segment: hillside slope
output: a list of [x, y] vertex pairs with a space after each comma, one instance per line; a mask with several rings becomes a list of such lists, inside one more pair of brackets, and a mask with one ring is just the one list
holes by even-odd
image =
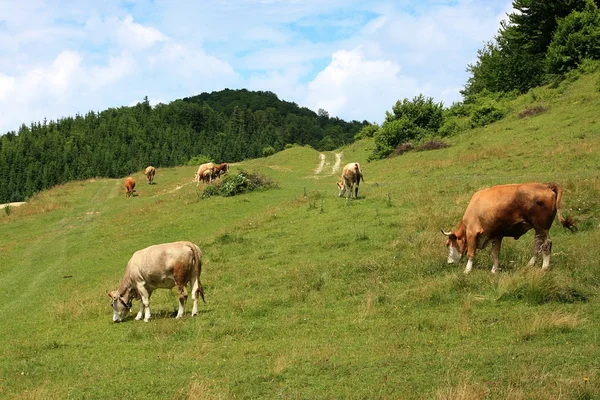
[[[163, 168], [157, 170], [156, 185], [146, 185], [141, 171], [135, 174], [138, 195], [126, 200], [121, 180], [104, 179], [73, 182], [37, 195], [27, 204], [0, 215], [0, 314], [8, 317], [0, 327], [1, 396], [11, 398], [269, 398], [595, 398], [600, 395], [599, 345], [597, 331], [600, 320], [600, 222], [599, 195], [600, 141], [598, 77], [595, 73], [555, 89], [541, 88], [514, 101], [512, 114], [501, 122], [448, 139], [452, 147], [366, 163], [373, 143], [366, 140], [332, 152], [318, 152], [308, 147], [292, 147], [273, 156], [233, 165], [231, 174], [243, 169], [270, 175], [280, 186], [276, 189], [226, 198], [201, 198], [202, 188], [191, 182], [196, 167]], [[573, 235], [555, 223], [550, 233], [554, 243], [551, 269], [545, 273], [524, 266], [531, 255], [532, 232], [517, 241], [505, 240], [501, 254], [501, 274], [491, 275], [489, 249], [478, 253], [473, 273], [462, 275], [464, 265], [448, 267], [441, 229], [455, 228], [473, 192], [493, 184], [551, 180], [564, 186], [564, 210], [579, 221], [579, 231]], [[131, 253], [150, 244], [188, 239], [199, 244], [206, 258], [202, 276], [207, 302], [197, 317], [174, 318], [178, 296], [168, 290], [156, 291], [152, 298], [153, 321], [113, 324], [106, 291], [117, 287]], [[360, 161], [366, 177], [357, 201], [338, 198], [335, 183], [345, 162]], [[540, 105], [547, 111], [525, 119], [517, 116], [522, 110]]]

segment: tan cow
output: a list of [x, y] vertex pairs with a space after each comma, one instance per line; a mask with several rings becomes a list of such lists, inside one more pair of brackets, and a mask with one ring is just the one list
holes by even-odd
[[148, 184], [152, 185], [153, 183], [153, 181], [156, 171], [155, 167], [151, 166], [148, 166], [145, 170], [145, 172], [144, 172], [147, 178]]
[[193, 301], [192, 316], [198, 315], [198, 294], [204, 301], [204, 291], [200, 279], [202, 264], [202, 253], [197, 245], [188, 241], [177, 242], [154, 245], [135, 252], [129, 261], [123, 278], [118, 289], [109, 293], [113, 310], [113, 322], [120, 322], [131, 311], [133, 298], [140, 301], [140, 309], [135, 319], [139, 321], [143, 317], [145, 322], [149, 322], [151, 317], [149, 302], [152, 292], [158, 288], [170, 289], [177, 286], [179, 293], [179, 308], [176, 318], [181, 318], [184, 314], [188, 294], [186, 286], [190, 283]]
[[214, 179], [220, 178], [220, 176], [225, 174], [229, 171], [229, 167], [228, 163], [222, 163], [216, 166], [215, 167], [214, 175]]
[[493, 262], [492, 273], [496, 273], [499, 269], [499, 255], [501, 243], [504, 237], [511, 237], [517, 239], [533, 228], [535, 232], [533, 256], [528, 263], [529, 267], [534, 265], [539, 254], [543, 255], [542, 270], [549, 267], [552, 243], [549, 237], [549, 231], [556, 215], [563, 226], [570, 229], [574, 228], [573, 221], [562, 216], [560, 209], [562, 194], [562, 188], [554, 183], [526, 183], [494, 186], [477, 192], [473, 195], [456, 231], [447, 232], [442, 231], [447, 237], [446, 245], [448, 249], [448, 263], [457, 263], [467, 252], [468, 260], [464, 273], [469, 273], [473, 265], [476, 249], [483, 249], [488, 243], [492, 242], [492, 254]]
[[125, 183], [126, 193], [126, 197], [131, 197], [135, 191], [134, 189], [135, 187], [135, 180], [131, 177], [127, 177]]
[[339, 197], [342, 197], [346, 192], [347, 198], [351, 198], [354, 189], [354, 197], [357, 198], [359, 186], [361, 180], [364, 182], [363, 174], [359, 163], [354, 162], [346, 165], [343, 169], [342, 174], [341, 181], [337, 183], [339, 191]]
[[[214, 169], [215, 167], [214, 163], [210, 162], [200, 165], [195, 175], [194, 182], [197, 182], [197, 187], [202, 179], [202, 181], [204, 181], [206, 176], [208, 176], [209, 182], [212, 181]], [[209, 174], [205, 174], [208, 169], [210, 172]]]

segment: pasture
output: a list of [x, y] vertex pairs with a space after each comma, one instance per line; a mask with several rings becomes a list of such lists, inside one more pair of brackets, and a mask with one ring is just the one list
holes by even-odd
[[[0, 397], [13, 399], [88, 398], [229, 399], [233, 398], [544, 399], [554, 398], [587, 399], [600, 397], [600, 206], [600, 97], [597, 73], [552, 89], [542, 88], [514, 100], [512, 113], [500, 122], [445, 139], [450, 148], [409, 154], [367, 163], [373, 143], [367, 139], [323, 155], [308, 147], [294, 147], [264, 159], [250, 160], [231, 167], [230, 174], [242, 169], [260, 172], [278, 182], [279, 188], [231, 197], [201, 198], [203, 185], [192, 183], [197, 166], [157, 169], [154, 185], [148, 185], [142, 171], [132, 174], [137, 183], [135, 197], [125, 198], [124, 180], [98, 179], [69, 183], [35, 196], [22, 206], [0, 216]], [[493, 184], [551, 180], [563, 186], [563, 211], [578, 220], [579, 231], [573, 234], [555, 222], [550, 233], [554, 244], [550, 271], [525, 266], [531, 255], [533, 232], [516, 241], [506, 238], [500, 256], [501, 273], [492, 275], [490, 248], [478, 252], [472, 274], [462, 274], [466, 260], [459, 265], [447, 266], [442, 229], [455, 229], [473, 192]], [[207, 304], [200, 304], [200, 316], [191, 318], [191, 300], [181, 321], [174, 318], [178, 303], [176, 290], [157, 290], [152, 297], [152, 322], [133, 321], [139, 305], [124, 323], [114, 324], [107, 291], [116, 289], [133, 252], [149, 245], [187, 239], [199, 245], [205, 257], [202, 275]], [[364, 174], [357, 201], [337, 197], [336, 154], [341, 154], [341, 166], [357, 160]], [[521, 110], [540, 105], [548, 111], [531, 117], [519, 118]]]

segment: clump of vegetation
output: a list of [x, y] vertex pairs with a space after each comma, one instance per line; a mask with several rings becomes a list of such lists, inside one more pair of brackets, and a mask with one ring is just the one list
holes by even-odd
[[11, 211], [11, 207], [10, 204], [8, 204], [4, 207], [4, 211], [7, 216], [9, 216], [10, 215], [12, 210]]
[[261, 174], [248, 172], [242, 170], [238, 173], [225, 175], [223, 179], [220, 182], [209, 185], [203, 190], [203, 197], [218, 196], [222, 196], [227, 197], [258, 190], [265, 190], [278, 187], [278, 186], [272, 179]]
[[401, 155], [413, 149], [414, 147], [412, 143], [407, 143], [409, 142], [398, 145], [397, 147], [396, 147], [393, 154], [397, 156], [400, 155]]
[[548, 110], [546, 109], [548, 108], [539, 105], [532, 107], [528, 107], [517, 115], [519, 116], [517, 117], [522, 118], [531, 117], [542, 113]]
[[200, 155], [193, 156], [187, 163], [187, 165], [194, 166], [200, 165], [211, 162], [214, 162], [212, 158], [208, 156], [203, 154], [198, 154]]
[[416, 151], [425, 151], [432, 150], [441, 149], [449, 147], [450, 146], [446, 143], [442, 141], [438, 140], [431, 140], [424, 143], [416, 148]]
[[499, 300], [520, 300], [537, 305], [550, 302], [569, 303], [587, 301], [587, 296], [580, 290], [574, 287], [571, 282], [559, 279], [553, 273], [546, 271], [529, 269], [507, 278], [500, 283], [500, 293]]

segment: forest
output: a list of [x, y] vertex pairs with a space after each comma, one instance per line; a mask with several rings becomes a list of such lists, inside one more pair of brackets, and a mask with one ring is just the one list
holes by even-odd
[[317, 113], [293, 103], [281, 100], [273, 93], [226, 89], [218, 92], [206, 93], [152, 107], [146, 98], [135, 106], [115, 108], [49, 121], [22, 125], [18, 132], [9, 132], [0, 138], [0, 203], [22, 201], [39, 191], [70, 181], [99, 177], [118, 178], [152, 165], [156, 167], [170, 167], [184, 165], [195, 160], [211, 160], [215, 162], [233, 162], [270, 155], [288, 145], [308, 145], [320, 150], [330, 150], [353, 141], [356, 133], [369, 123], [330, 118], [324, 109]]

